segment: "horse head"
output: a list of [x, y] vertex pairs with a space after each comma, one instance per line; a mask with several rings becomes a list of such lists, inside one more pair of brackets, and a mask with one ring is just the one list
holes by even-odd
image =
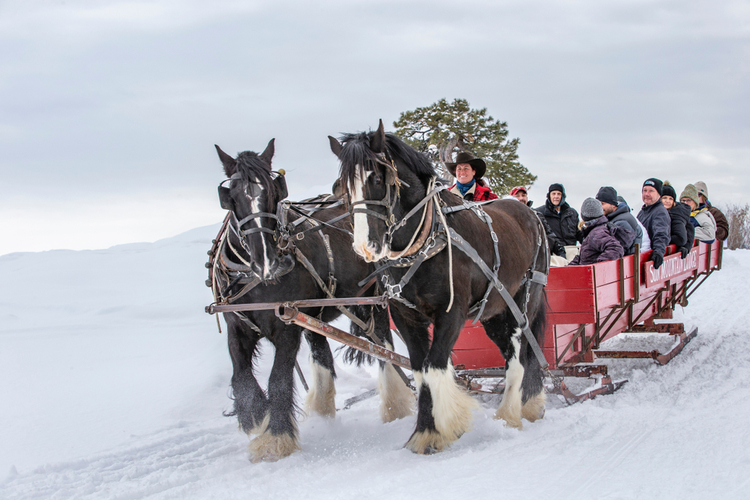
[[[230, 227], [249, 258], [250, 267], [264, 281], [273, 280], [279, 267], [279, 259], [275, 239], [278, 222], [276, 212], [279, 202], [287, 196], [286, 182], [283, 174], [271, 170], [271, 162], [274, 152], [274, 139], [271, 139], [264, 152], [259, 155], [251, 151], [242, 152], [235, 158], [222, 151], [218, 145], [215, 146], [227, 177], [219, 187], [219, 195], [222, 208], [229, 210], [232, 215]], [[228, 182], [228, 187], [223, 186]]]
[[376, 131], [367, 133], [345, 134], [340, 141], [329, 136], [332, 151], [340, 159], [341, 167], [338, 183], [343, 192], [348, 195], [353, 216], [354, 251], [369, 262], [378, 261], [388, 256], [394, 241], [393, 226], [425, 196], [427, 182], [434, 174], [434, 170], [428, 160], [392, 134], [386, 134], [381, 120]]

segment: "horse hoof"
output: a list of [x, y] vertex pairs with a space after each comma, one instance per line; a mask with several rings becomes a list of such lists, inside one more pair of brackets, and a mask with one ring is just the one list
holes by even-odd
[[274, 462], [286, 457], [301, 449], [295, 437], [287, 434], [275, 436], [269, 432], [265, 432], [251, 441], [248, 450], [251, 463], [270, 462]]
[[415, 431], [407, 442], [404, 447], [416, 454], [426, 455], [430, 455], [441, 452], [450, 445], [451, 441], [449, 441], [439, 433], [435, 431]]

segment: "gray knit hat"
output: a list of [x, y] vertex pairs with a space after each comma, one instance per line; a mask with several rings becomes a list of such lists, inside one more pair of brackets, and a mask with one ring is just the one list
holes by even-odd
[[581, 218], [585, 221], [596, 219], [604, 215], [602, 206], [600, 202], [594, 198], [589, 197], [585, 199], [582, 205], [581, 210]]
[[680, 195], [680, 201], [684, 198], [688, 198], [693, 200], [697, 206], [701, 204], [696, 187], [692, 184], [688, 184]]

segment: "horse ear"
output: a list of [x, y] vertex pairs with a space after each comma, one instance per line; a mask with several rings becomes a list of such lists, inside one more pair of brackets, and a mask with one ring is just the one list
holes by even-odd
[[274, 144], [275, 142], [275, 137], [269, 141], [269, 142], [265, 150], [259, 157], [264, 161], [270, 166], [275, 150]]
[[217, 145], [215, 145], [216, 150], [223, 165], [226, 176], [230, 177], [236, 173], [236, 160], [226, 153]]
[[383, 123], [381, 118], [379, 121], [379, 127], [370, 140], [370, 148], [373, 152], [377, 153], [381, 153], [385, 151], [385, 133]]
[[340, 157], [340, 154], [342, 150], [342, 146], [339, 142], [338, 140], [331, 136], [328, 136], [332, 152], [338, 157]]

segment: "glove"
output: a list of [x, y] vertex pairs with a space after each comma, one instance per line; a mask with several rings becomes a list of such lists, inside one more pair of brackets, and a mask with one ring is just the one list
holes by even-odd
[[661, 254], [657, 252], [652, 254], [652, 260], [654, 264], [654, 268], [657, 269], [663, 264], [664, 256]]
[[555, 246], [554, 252], [553, 253], [558, 256], [565, 258], [566, 256], [566, 252], [565, 248], [562, 244], [558, 242]]
[[690, 248], [686, 246], [687, 247], [684, 247], [680, 248], [681, 259], [685, 259], [689, 253], [690, 252]]

